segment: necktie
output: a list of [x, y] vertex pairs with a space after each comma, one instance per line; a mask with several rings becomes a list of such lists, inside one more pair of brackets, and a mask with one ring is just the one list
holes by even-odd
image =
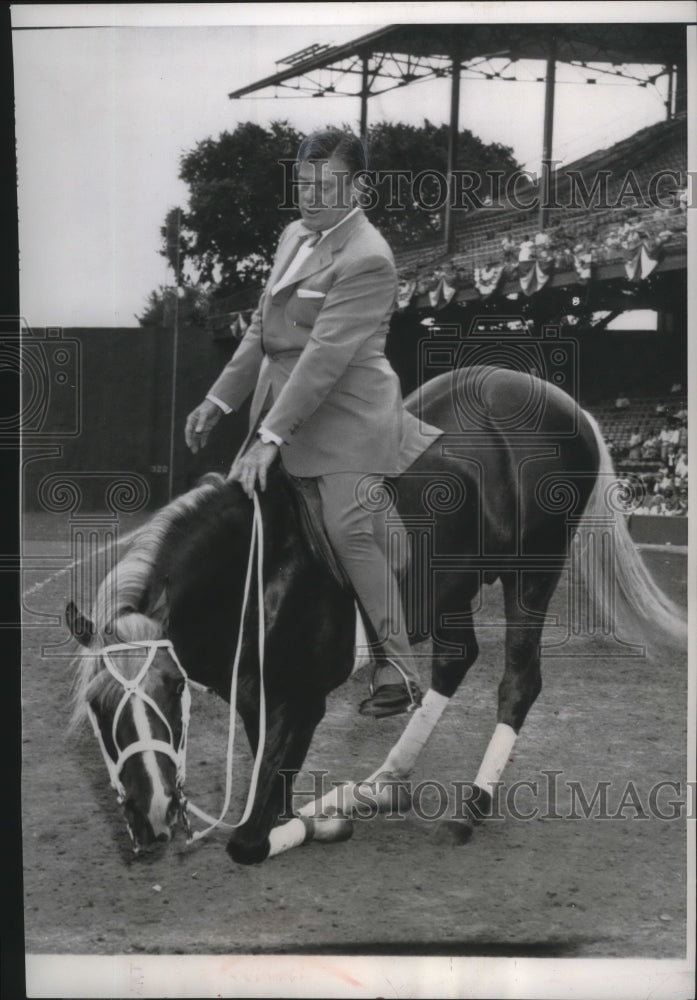
[[301, 234], [298, 238], [297, 244], [284, 270], [274, 286], [273, 292], [280, 286], [287, 284], [290, 276], [298, 270], [304, 261], [309, 255], [313, 247], [318, 243], [322, 236], [322, 232], [306, 232]]

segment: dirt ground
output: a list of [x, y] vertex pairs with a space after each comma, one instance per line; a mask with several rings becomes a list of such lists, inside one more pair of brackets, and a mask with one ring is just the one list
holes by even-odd
[[[521, 812], [538, 811], [533, 819], [506, 817], [477, 828], [469, 844], [455, 846], [442, 837], [443, 825], [432, 818], [443, 804], [434, 785], [421, 785], [418, 813], [356, 822], [353, 838], [337, 845], [310, 844], [255, 867], [234, 866], [225, 851], [224, 831], [188, 847], [181, 834], [159, 854], [135, 860], [92, 732], [66, 739], [68, 673], [63, 626], [42, 624], [41, 614], [60, 614], [70, 594], [69, 573], [47, 581], [51, 567], [26, 575], [23, 681], [23, 801], [26, 950], [34, 954], [383, 954], [683, 958], [686, 950], [686, 818], [660, 819], [650, 807], [649, 792], [660, 780], [681, 782], [680, 796], [665, 787], [655, 803], [667, 815], [671, 799], [685, 798], [687, 671], [683, 657], [619, 658], [615, 641], [585, 635], [544, 657], [542, 689], [504, 774], [507, 789], [525, 779], [538, 787], [520, 786], [516, 801]], [[418, 766], [412, 782], [439, 781], [454, 798], [452, 781], [472, 779], [493, 729], [503, 653], [502, 629], [482, 628], [480, 658], [448, 708]], [[370, 720], [356, 714], [368, 680], [362, 671], [332, 696], [297, 787], [311, 787], [310, 770], [327, 769], [328, 780], [365, 778], [382, 760], [404, 725], [402, 719]], [[227, 706], [213, 695], [194, 692], [186, 785], [190, 799], [209, 811], [217, 810], [223, 799]], [[662, 587], [685, 603], [686, 554], [649, 548], [643, 554]], [[608, 782], [608, 819], [571, 817], [569, 782], [579, 782], [588, 800], [599, 781]], [[230, 816], [240, 816], [250, 757], [240, 741], [240, 767]], [[487, 588], [480, 619], [500, 614], [498, 588]], [[45, 526], [35, 525], [35, 552], [51, 551]], [[551, 770], [558, 771], [556, 810], [547, 793]], [[550, 610], [564, 617], [566, 591], [561, 587]]]

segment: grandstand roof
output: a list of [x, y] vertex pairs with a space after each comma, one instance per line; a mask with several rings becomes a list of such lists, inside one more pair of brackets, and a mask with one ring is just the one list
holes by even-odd
[[410, 61], [404, 65], [371, 67], [367, 93], [373, 94], [420, 79], [450, 75], [449, 61], [456, 57], [463, 63], [480, 58], [507, 57], [513, 61], [520, 59], [547, 59], [550, 41], [554, 40], [556, 61], [587, 63], [682, 65], [685, 61], [685, 27], [680, 24], [528, 24], [449, 24], [394, 24], [371, 32], [340, 46], [316, 45], [283, 60], [288, 68], [232, 92], [228, 95], [233, 100], [270, 87], [283, 86], [316, 70], [334, 68], [350, 78], [335, 80], [328, 84], [308, 79], [300, 89], [319, 95], [328, 92], [361, 94], [361, 90], [347, 90], [351, 75], [362, 72], [350, 62], [372, 56], [407, 56]]

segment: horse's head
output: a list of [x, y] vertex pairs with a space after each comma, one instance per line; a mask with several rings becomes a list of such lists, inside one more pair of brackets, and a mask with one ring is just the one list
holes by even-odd
[[72, 602], [66, 609], [66, 619], [72, 635], [88, 650], [81, 658], [80, 675], [76, 692], [76, 713], [84, 712], [89, 716], [119, 802], [122, 806], [135, 852], [170, 840], [177, 820], [181, 819], [189, 833], [183, 785], [190, 698], [186, 675], [169, 641], [162, 638], [161, 629], [153, 620], [137, 614], [127, 614], [117, 618], [108, 632], [100, 633]]

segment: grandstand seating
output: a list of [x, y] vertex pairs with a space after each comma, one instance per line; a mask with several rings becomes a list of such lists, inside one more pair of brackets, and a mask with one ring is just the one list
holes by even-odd
[[[666, 422], [666, 415], [675, 413], [687, 408], [687, 397], [672, 395], [634, 400], [630, 400], [630, 406], [625, 409], [617, 409], [614, 400], [589, 406], [588, 409], [598, 422], [605, 438], [613, 441], [620, 455], [628, 448], [630, 437], [637, 426], [645, 439], [653, 432], [659, 432]], [[663, 415], [656, 412], [656, 406], [664, 406], [667, 412]]]
[[[606, 441], [612, 443], [613, 458], [616, 470], [621, 477], [634, 484], [640, 481], [644, 484], [637, 493], [634, 487], [627, 493], [627, 513], [639, 515], [686, 515], [688, 482], [687, 474], [658, 455], [654, 458], [629, 456], [629, 440], [636, 427], [644, 440], [658, 434], [668, 423], [669, 417], [687, 408], [687, 400], [684, 396], [673, 395], [630, 400], [629, 408], [618, 409], [615, 401], [608, 401], [587, 407], [597, 420]], [[663, 538], [660, 534], [654, 540]]]
[[[606, 150], [597, 151], [553, 173], [552, 188], [559, 207], [550, 209], [547, 233], [552, 237], [548, 252], [557, 270], [573, 269], [573, 253], [580, 245], [592, 250], [595, 264], [626, 260], [631, 254], [633, 245], [661, 243], [664, 252], [685, 246], [686, 212], [679, 204], [668, 207], [668, 191], [681, 188], [666, 173], [670, 171], [685, 179], [686, 117], [681, 117], [643, 129]], [[534, 238], [538, 228], [538, 208], [522, 209], [508, 203], [472, 210], [456, 224], [456, 252], [444, 255], [441, 235], [420, 242], [418, 247], [404, 247], [395, 251], [401, 277], [416, 277], [446, 263], [466, 278], [471, 279], [475, 269], [504, 263], [502, 245], [504, 238], [517, 247], [527, 237]], [[581, 176], [587, 192], [592, 192], [594, 179], [600, 171], [607, 171], [607, 207], [592, 201], [590, 207], [574, 204], [571, 171]], [[664, 205], [638, 205], [630, 192], [637, 189], [646, 201], [651, 177], [666, 171], [658, 192]], [[532, 202], [538, 193], [537, 185], [521, 183], [516, 192], [521, 204]], [[616, 203], [623, 191], [622, 204]]]

